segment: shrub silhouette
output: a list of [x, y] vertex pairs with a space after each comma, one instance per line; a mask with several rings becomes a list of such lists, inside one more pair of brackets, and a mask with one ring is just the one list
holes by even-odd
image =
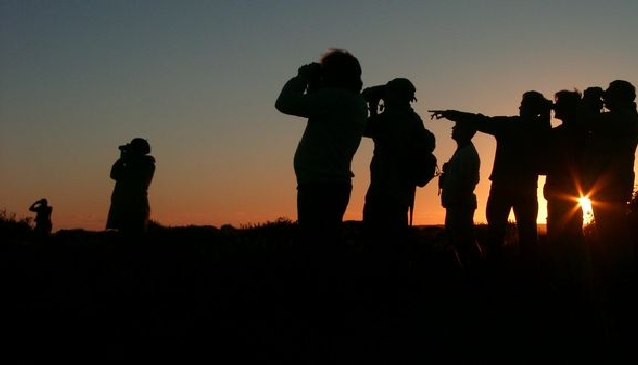
[[0, 210], [0, 237], [8, 239], [27, 239], [32, 235], [33, 229], [33, 220], [31, 217], [21, 218], [17, 218], [16, 214], [8, 212], [5, 210]]

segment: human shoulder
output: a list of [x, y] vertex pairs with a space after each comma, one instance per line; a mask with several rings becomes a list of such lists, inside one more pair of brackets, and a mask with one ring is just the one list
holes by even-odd
[[367, 104], [361, 94], [344, 88], [330, 87], [324, 87], [308, 95], [308, 104], [312, 106], [316, 112], [320, 113], [324, 111], [333, 111], [331, 110], [348, 111], [362, 115], [365, 119], [368, 113]]

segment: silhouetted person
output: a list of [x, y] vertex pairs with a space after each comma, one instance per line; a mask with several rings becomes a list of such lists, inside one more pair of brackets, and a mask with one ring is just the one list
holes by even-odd
[[477, 130], [494, 136], [497, 143], [493, 168], [490, 177], [491, 185], [486, 208], [486, 215], [489, 231], [488, 256], [491, 252], [497, 256], [504, 245], [509, 214], [513, 210], [518, 230], [520, 248], [524, 253], [532, 249], [538, 241], [537, 229], [538, 201], [537, 195], [538, 177], [541, 172], [537, 155], [539, 146], [543, 145], [543, 137], [551, 127], [550, 120], [551, 102], [535, 91], [529, 91], [523, 94], [518, 116], [498, 116], [492, 117], [453, 110], [431, 111], [433, 118], [444, 118], [458, 122], [473, 123]]
[[344, 50], [334, 49], [323, 54], [319, 63], [312, 63], [300, 67], [296, 76], [287, 81], [275, 103], [275, 108], [285, 114], [307, 118], [307, 125], [294, 155], [294, 167], [297, 183], [297, 218], [302, 237], [304, 256], [301, 281], [292, 284], [302, 301], [299, 309], [306, 312], [301, 315], [310, 322], [306, 334], [309, 338], [304, 352], [312, 353], [317, 363], [332, 363], [336, 359], [330, 359], [332, 333], [338, 333], [338, 326], [344, 322], [341, 316], [343, 302], [339, 299], [345, 292], [339, 288], [344, 281], [343, 274], [346, 247], [343, 234], [343, 217], [349, 201], [352, 185], [351, 163], [360, 143], [367, 114], [366, 104], [360, 93], [362, 86], [360, 64], [356, 57]]
[[587, 193], [583, 189], [583, 179], [585, 175], [586, 161], [585, 149], [588, 137], [588, 131], [581, 115], [583, 106], [580, 93], [576, 91], [562, 90], [555, 94], [555, 118], [561, 120], [562, 124], [549, 130], [546, 146], [539, 152], [544, 154], [544, 163], [546, 175], [546, 181], [542, 191], [547, 202], [547, 239], [554, 244], [567, 244], [571, 245], [582, 244], [583, 236], [583, 211], [578, 200]]
[[294, 167], [297, 183], [297, 207], [298, 223], [307, 244], [317, 244], [323, 246], [321, 251], [337, 243], [341, 236], [343, 215], [349, 202], [353, 175], [350, 165], [360, 144], [367, 114], [366, 104], [360, 93], [362, 86], [360, 64], [355, 56], [344, 50], [330, 50], [321, 57], [320, 62], [301, 66], [297, 75], [288, 81], [283, 88], [275, 104], [276, 109], [286, 114], [307, 118], [306, 128], [296, 150], [294, 158]]
[[586, 195], [586, 167], [591, 162], [587, 160], [586, 149], [589, 138], [589, 132], [583, 115], [592, 112], [583, 109], [590, 107], [584, 104], [578, 91], [561, 90], [555, 94], [555, 118], [560, 120], [561, 124], [550, 130], [545, 144], [538, 152], [542, 154], [546, 180], [543, 191], [547, 204], [547, 234], [548, 250], [551, 266], [550, 272], [555, 285], [559, 286], [567, 299], [579, 302], [578, 307], [582, 309], [584, 305], [582, 296], [586, 277], [587, 250], [584, 239], [583, 222], [583, 211], [579, 198]]
[[610, 244], [614, 242], [628, 242], [627, 204], [632, 198], [635, 177], [634, 168], [635, 153], [638, 142], [638, 115], [636, 111], [635, 94], [635, 88], [631, 83], [621, 80], [617, 80], [610, 83], [603, 96], [606, 109], [591, 125], [595, 158], [596, 174], [591, 193], [596, 228], [603, 243]]
[[[407, 78], [396, 78], [383, 85], [364, 89], [363, 94], [370, 106], [370, 115], [368, 119], [364, 136], [373, 140], [374, 144], [373, 156], [370, 165], [370, 184], [366, 193], [363, 211], [363, 222], [367, 237], [371, 239], [368, 244], [378, 243], [384, 246], [383, 251], [388, 252], [400, 248], [392, 246], [405, 245], [409, 227], [408, 212], [413, 203], [416, 186], [412, 178], [412, 158], [418, 153], [422, 139], [418, 137], [426, 133], [423, 122], [418, 114], [411, 108], [411, 103], [416, 100], [415, 96], [416, 88]], [[383, 112], [377, 115], [376, 111], [379, 98], [383, 101]]]
[[417, 186], [414, 169], [419, 168], [414, 159], [434, 149], [434, 136], [424, 128], [422, 119], [412, 108], [411, 103], [415, 101], [416, 88], [407, 78], [396, 78], [384, 84], [370, 87], [363, 90], [362, 94], [368, 103], [369, 111], [364, 137], [370, 138], [375, 143], [370, 166], [370, 183], [366, 193], [362, 214], [363, 232], [363, 256], [367, 265], [364, 276], [371, 281], [369, 285], [375, 289], [373, 295], [382, 297], [394, 306], [385, 309], [393, 309], [398, 302], [400, 286], [406, 282], [410, 262], [413, 258], [411, 254], [412, 244], [409, 233], [410, 227], [409, 216], [413, 203]]
[[[628, 216], [628, 203], [631, 199], [635, 180], [634, 166], [636, 149], [638, 145], [638, 116], [635, 100], [636, 94], [634, 85], [624, 80], [614, 80], [608, 85], [603, 97], [606, 111], [600, 114], [598, 119], [591, 124], [595, 159], [592, 163], [596, 166], [596, 178], [591, 189], [591, 197], [598, 240], [597, 251], [594, 259], [598, 262], [608, 301], [608, 311], [612, 319], [611, 328], [616, 340], [623, 341], [633, 337], [638, 321], [636, 317], [636, 243], [631, 240]], [[634, 343], [627, 341], [626, 349], [632, 351]]]
[[442, 173], [439, 177], [439, 184], [442, 206], [446, 209], [445, 222], [445, 230], [449, 241], [457, 250], [459, 261], [463, 269], [469, 274], [477, 274], [482, 258], [481, 248], [476, 241], [473, 216], [477, 206], [477, 202], [474, 190], [480, 179], [480, 157], [473, 144], [472, 139], [476, 132], [474, 125], [470, 123], [457, 122], [452, 129], [451, 138], [456, 142], [457, 147], [453, 155], [443, 166]]
[[593, 206], [593, 186], [596, 181], [599, 169], [596, 162], [599, 158], [593, 134], [593, 130], [595, 126], [600, 120], [600, 115], [604, 109], [603, 95], [605, 90], [599, 86], [591, 86], [586, 88], [583, 92], [581, 103], [581, 114], [579, 118], [587, 131], [584, 146], [585, 161], [588, 161], [583, 172], [582, 185], [583, 193], [589, 198]]
[[52, 222], [51, 218], [53, 207], [48, 205], [47, 199], [43, 198], [35, 202], [30, 206], [29, 211], [37, 213], [34, 220], [35, 224], [34, 231], [38, 236], [45, 236], [49, 235], [52, 231]]
[[152, 149], [146, 140], [139, 138], [135, 138], [128, 144], [119, 147], [121, 157], [111, 166], [110, 177], [116, 181], [111, 197], [111, 203], [105, 228], [117, 230], [127, 235], [138, 235], [146, 232], [150, 213], [150, 208], [148, 200], [148, 189], [152, 181], [155, 170], [155, 158], [149, 154]]

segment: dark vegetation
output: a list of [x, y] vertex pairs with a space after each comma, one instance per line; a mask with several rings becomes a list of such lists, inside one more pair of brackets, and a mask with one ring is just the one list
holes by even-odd
[[[325, 271], [307, 272], [294, 223], [285, 219], [238, 228], [205, 226], [166, 227], [153, 223], [144, 239], [126, 239], [113, 232], [62, 231], [45, 238], [34, 237], [29, 221], [1, 212], [0, 217], [0, 261], [3, 302], [3, 359], [11, 363], [25, 363], [34, 360], [43, 363], [107, 363], [166, 361], [170, 363], [247, 363], [264, 362], [282, 364], [380, 363], [384, 364], [461, 363], [567, 363], [588, 362], [613, 363], [615, 338], [607, 332], [587, 253], [573, 259], [576, 265], [557, 265], [551, 249], [541, 239], [538, 251], [527, 257], [520, 256], [515, 243], [508, 244], [504, 259], [495, 262], [487, 261], [482, 271], [468, 275], [456, 264], [454, 252], [446, 243], [441, 226], [416, 227], [410, 245], [409, 261], [391, 257], [383, 264], [366, 260], [364, 243], [359, 240], [359, 222], [346, 222], [346, 248], [339, 262], [326, 263]], [[484, 239], [486, 226], [478, 225], [479, 242]], [[508, 242], [516, 242], [516, 231], [512, 224]], [[574, 266], [583, 274], [574, 275]]]

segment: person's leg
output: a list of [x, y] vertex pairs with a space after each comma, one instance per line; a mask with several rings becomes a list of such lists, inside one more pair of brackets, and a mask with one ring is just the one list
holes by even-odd
[[637, 319], [635, 291], [637, 280], [637, 270], [635, 248], [635, 243], [631, 241], [629, 233], [629, 224], [626, 204], [621, 202], [604, 202], [599, 205], [595, 215], [596, 226], [599, 233], [598, 244], [599, 248], [596, 259], [599, 263], [600, 275], [603, 279], [606, 300], [607, 310], [611, 318], [612, 335], [618, 339], [625, 338], [633, 334], [638, 321]]
[[503, 247], [505, 243], [505, 239], [508, 220], [511, 208], [511, 202], [507, 190], [499, 188], [493, 184], [490, 189], [486, 206], [486, 215], [488, 226], [488, 238], [486, 243], [487, 255], [498, 259], [502, 252]]
[[482, 252], [475, 239], [475, 233], [473, 217], [475, 209], [467, 207], [457, 207], [451, 206], [446, 208], [446, 228], [451, 242], [455, 247], [458, 253], [460, 262], [462, 266], [468, 273], [472, 275], [476, 274], [481, 260]]
[[535, 190], [521, 192], [515, 197], [514, 202], [513, 209], [518, 228], [519, 244], [522, 252], [533, 250], [538, 241], [538, 228], [537, 224], [538, 210], [538, 198]]
[[303, 242], [309, 254], [321, 256], [325, 258], [332, 256], [332, 252], [341, 246], [343, 235], [343, 216], [349, 201], [351, 186], [347, 184], [335, 184], [324, 183], [320, 184], [305, 184], [298, 187], [297, 202], [298, 222]]

